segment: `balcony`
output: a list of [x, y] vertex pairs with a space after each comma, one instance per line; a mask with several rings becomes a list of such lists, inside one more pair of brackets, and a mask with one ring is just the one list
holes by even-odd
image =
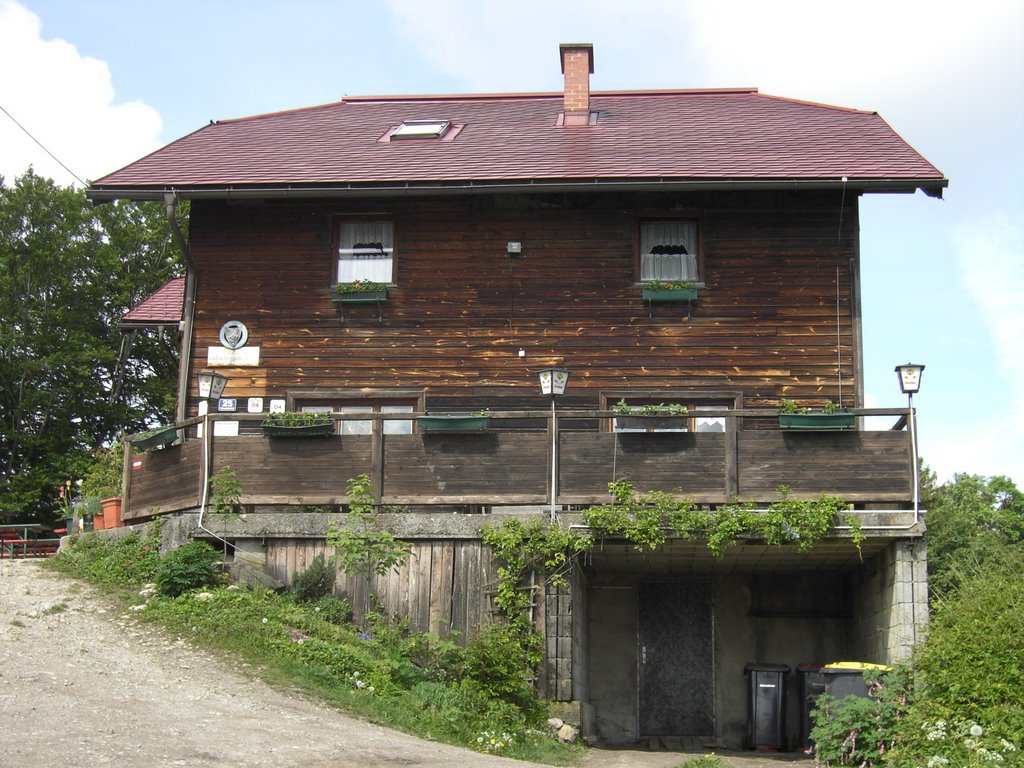
[[[372, 419], [372, 434], [281, 439], [263, 437], [258, 428], [263, 415], [215, 414], [178, 423], [186, 439], [169, 447], [137, 455], [128, 438], [122, 516], [129, 523], [164, 514], [198, 509], [203, 503], [206, 480], [224, 466], [233, 468], [243, 488], [241, 502], [256, 511], [346, 504], [346, 480], [363, 473], [370, 475], [380, 504], [407, 506], [416, 511], [483, 511], [495, 507], [550, 506], [566, 509], [610, 501], [608, 482], [628, 479], [639, 491], [660, 490], [679, 494], [707, 506], [734, 500], [766, 503], [779, 499], [778, 486], [788, 486], [792, 498], [812, 498], [824, 493], [842, 496], [856, 509], [895, 510], [912, 507], [914, 467], [906, 408], [852, 410], [861, 428], [843, 431], [780, 430], [778, 414], [773, 410], [739, 409], [700, 412], [702, 416], [724, 418], [724, 432], [608, 432], [614, 413], [593, 411], [536, 411], [492, 412], [488, 430], [459, 433], [384, 434], [384, 420], [411, 419], [409, 414], [332, 414], [335, 421]], [[238, 421], [238, 435], [219, 434], [218, 421]], [[865, 429], [867, 423], [884, 423], [883, 428]]]

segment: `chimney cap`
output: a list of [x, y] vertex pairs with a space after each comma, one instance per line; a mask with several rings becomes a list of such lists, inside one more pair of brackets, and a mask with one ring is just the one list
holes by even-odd
[[564, 75], [565, 69], [565, 52], [570, 51], [584, 50], [588, 53], [589, 71], [590, 75], [594, 73], [594, 63], [593, 44], [589, 43], [564, 43], [559, 45], [561, 70]]

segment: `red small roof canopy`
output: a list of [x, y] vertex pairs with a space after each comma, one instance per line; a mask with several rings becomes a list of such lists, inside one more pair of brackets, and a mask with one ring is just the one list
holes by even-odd
[[122, 316], [121, 321], [122, 326], [139, 327], [155, 327], [171, 325], [177, 325], [183, 318], [185, 283], [185, 277], [176, 277], [157, 290], [128, 312]]

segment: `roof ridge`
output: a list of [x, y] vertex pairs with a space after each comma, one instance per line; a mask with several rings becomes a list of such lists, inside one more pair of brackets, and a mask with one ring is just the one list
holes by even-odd
[[870, 115], [878, 115], [877, 110], [867, 110], [847, 107], [810, 100], [787, 97], [772, 94], [758, 93], [764, 98], [791, 103], [824, 108], [843, 112]]
[[[551, 92], [470, 93], [466, 94], [425, 94], [346, 96], [341, 103], [368, 103], [422, 101], [512, 100], [537, 98], [546, 99], [561, 99], [564, 95], [562, 91]], [[757, 87], [738, 87], [732, 88], [653, 89], [595, 90], [590, 92], [591, 97], [634, 95], [642, 96], [651, 95], [664, 95], [758, 93]]]

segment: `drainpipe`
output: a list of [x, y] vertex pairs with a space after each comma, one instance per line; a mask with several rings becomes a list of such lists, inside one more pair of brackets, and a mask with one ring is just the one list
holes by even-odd
[[176, 218], [177, 194], [173, 191], [164, 194], [167, 218], [171, 233], [181, 252], [186, 266], [186, 286], [183, 310], [183, 317], [180, 330], [182, 334], [176, 403], [176, 421], [183, 421], [187, 416], [187, 400], [189, 388], [189, 373], [191, 366], [191, 354], [196, 284], [196, 271], [189, 245], [182, 233]]

